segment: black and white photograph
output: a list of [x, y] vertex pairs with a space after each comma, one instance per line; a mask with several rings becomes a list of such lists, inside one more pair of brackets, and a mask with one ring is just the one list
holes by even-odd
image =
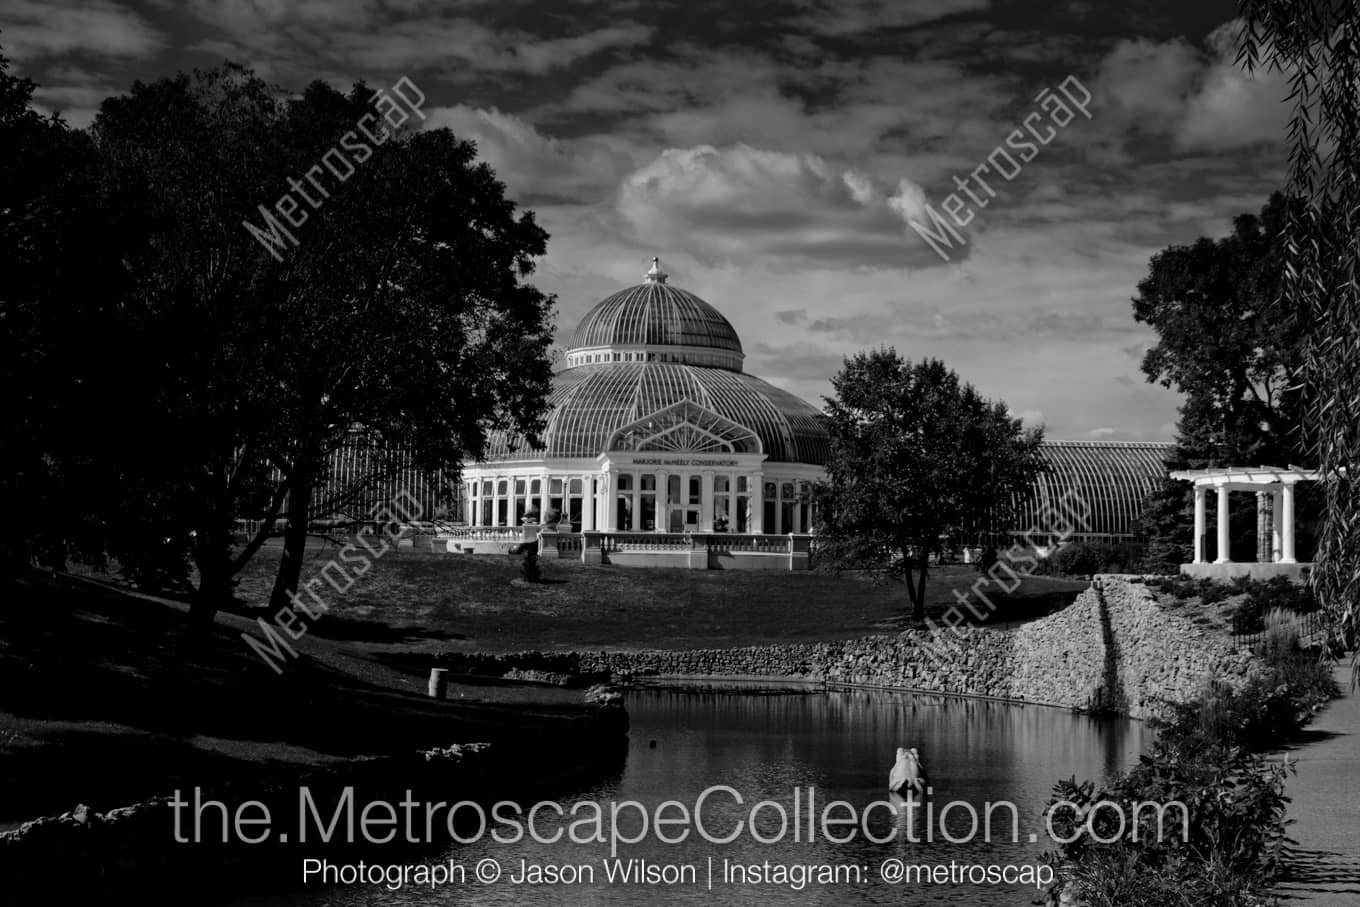
[[1360, 3], [1344, 0], [0, 0], [0, 362], [7, 394], [0, 458], [0, 902], [26, 906], [107, 903], [278, 907], [975, 905], [990, 907], [1356, 907], [1360, 895], [1360, 201]]

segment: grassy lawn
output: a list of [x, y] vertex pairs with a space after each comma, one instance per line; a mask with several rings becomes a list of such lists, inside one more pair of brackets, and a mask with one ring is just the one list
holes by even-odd
[[[0, 829], [39, 814], [61, 812], [82, 801], [103, 809], [199, 783], [245, 783], [355, 758], [469, 740], [501, 740], [520, 733], [568, 734], [580, 713], [581, 691], [467, 678], [454, 684], [447, 702], [424, 697], [428, 662], [420, 655], [448, 650], [489, 652], [644, 647], [690, 648], [836, 639], [898, 630], [910, 624], [904, 587], [815, 573], [664, 570], [585, 566], [575, 561], [543, 561], [543, 583], [530, 585], [519, 579], [519, 558], [433, 554], [405, 549], [388, 552], [344, 594], [325, 587], [328, 612], [294, 643], [301, 656], [278, 676], [240, 639], [265, 609], [281, 550], [277, 544], [263, 550], [246, 570], [238, 591], [245, 614], [221, 614], [207, 635], [188, 632], [186, 605], [71, 578], [35, 585], [13, 584], [0, 615]], [[987, 589], [999, 607], [994, 625], [1065, 606], [1086, 583], [1035, 577], [1008, 600]], [[932, 574], [928, 612], [938, 617], [980, 576], [970, 567], [945, 567]], [[303, 580], [316, 576], [338, 553], [337, 543], [317, 541], [309, 550]]]
[[[899, 630], [910, 625], [907, 590], [897, 582], [879, 585], [862, 578], [807, 572], [701, 571], [590, 566], [567, 560], [542, 561], [544, 583], [530, 586], [519, 579], [519, 558], [436, 554], [399, 549], [376, 560], [371, 570], [343, 594], [322, 585], [329, 611], [310, 631], [331, 639], [347, 639], [371, 649], [488, 651], [551, 650], [651, 647], [680, 649], [843, 638]], [[1007, 600], [995, 586], [981, 588], [999, 606], [993, 624], [1021, 613], [1031, 614], [1065, 605], [1086, 583], [1032, 576]], [[932, 572], [928, 588], [928, 614], [938, 617], [955, 601], [954, 590], [966, 593], [980, 577], [971, 566], [947, 566]], [[237, 594], [250, 606], [266, 605], [280, 552], [276, 546], [263, 550], [247, 568]], [[315, 577], [338, 552], [338, 544], [317, 541], [309, 550], [302, 578]]]
[[581, 711], [581, 691], [506, 685], [462, 685], [444, 702], [426, 698], [423, 671], [401, 672], [321, 637], [298, 640], [299, 657], [278, 675], [242, 642], [241, 631], [254, 628], [245, 618], [223, 614], [207, 633], [191, 633], [184, 606], [71, 580], [50, 584], [4, 584], [5, 607], [0, 609], [0, 830], [34, 816], [63, 812], [83, 802], [102, 810], [192, 786], [248, 785], [365, 756], [377, 756], [473, 740], [517, 740], [533, 729], [567, 738]]

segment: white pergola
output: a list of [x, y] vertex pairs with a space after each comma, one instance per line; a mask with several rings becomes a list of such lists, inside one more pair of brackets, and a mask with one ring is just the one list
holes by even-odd
[[1229, 494], [1233, 491], [1249, 491], [1257, 493], [1258, 501], [1268, 494], [1272, 497], [1271, 563], [1296, 565], [1295, 548], [1295, 486], [1302, 481], [1316, 481], [1319, 477], [1318, 471], [1290, 465], [1286, 467], [1232, 467], [1177, 471], [1170, 474], [1173, 479], [1191, 481], [1194, 486], [1194, 564], [1205, 564], [1206, 495], [1211, 487], [1217, 492], [1217, 557], [1214, 564], [1231, 564], [1229, 556]]

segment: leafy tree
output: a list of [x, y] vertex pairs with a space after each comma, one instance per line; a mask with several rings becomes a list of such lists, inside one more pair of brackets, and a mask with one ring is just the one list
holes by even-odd
[[1355, 4], [1315, 0], [1244, 0], [1241, 6], [1244, 26], [1238, 62], [1247, 69], [1279, 69], [1289, 78], [1293, 110], [1287, 132], [1290, 166], [1288, 190], [1302, 202], [1292, 210], [1284, 230], [1285, 255], [1280, 295], [1284, 309], [1294, 314], [1304, 339], [1302, 350], [1307, 437], [1323, 477], [1323, 521], [1311, 579], [1319, 599], [1334, 619], [1334, 630], [1342, 642], [1353, 643], [1360, 623], [1360, 485], [1354, 477], [1360, 465], [1360, 345], [1360, 249], [1354, 240], [1360, 229], [1360, 96], [1354, 89], [1360, 78], [1360, 9]]
[[835, 394], [826, 401], [831, 448], [826, 483], [818, 490], [822, 551], [838, 569], [859, 569], [905, 582], [916, 620], [922, 619], [929, 558], [952, 535], [980, 536], [994, 519], [1007, 519], [1014, 500], [1026, 493], [1042, 469], [1040, 429], [1025, 430], [1000, 401], [988, 401], [938, 359], [907, 363], [891, 348], [854, 355], [832, 381]]
[[[473, 147], [444, 130], [385, 129], [378, 94], [359, 84], [346, 95], [318, 82], [292, 100], [239, 66], [143, 83], [103, 104], [91, 131], [100, 158], [102, 194], [111, 208], [127, 212], [128, 247], [121, 258], [127, 285], [115, 322], [128, 398], [92, 474], [117, 474], [128, 493], [101, 509], [107, 514], [130, 502], [142, 502], [134, 532], [104, 539], [119, 558], [135, 559], [162, 549], [167, 561], [188, 555], [198, 575], [193, 614], [206, 621], [229, 596], [234, 577], [259, 548], [275, 515], [290, 519], [273, 601], [284, 604], [297, 585], [309, 519], [317, 513], [313, 490], [324, 482], [328, 454], [359, 430], [399, 448], [424, 469], [456, 471], [463, 457], [479, 455], [490, 430], [507, 426], [531, 435], [541, 423], [550, 373], [551, 300], [525, 281], [547, 240], [529, 213], [519, 213]], [[262, 207], [281, 220], [285, 194], [305, 213], [292, 242], [262, 243], [242, 222], [269, 230]], [[262, 531], [242, 549], [233, 546], [234, 519], [241, 515], [263, 515]], [[382, 142], [356, 138], [363, 119], [370, 130], [384, 129]], [[325, 167], [337, 149], [348, 149], [348, 166]]]
[[[1170, 247], [1155, 255], [1133, 301], [1134, 318], [1157, 331], [1157, 342], [1145, 355], [1142, 368], [1148, 379], [1184, 393], [1175, 448], [1167, 463], [1170, 470], [1233, 465], [1286, 465], [1308, 459], [1301, 428], [1302, 410], [1300, 387], [1303, 336], [1300, 326], [1277, 302], [1285, 250], [1281, 236], [1290, 212], [1286, 196], [1275, 192], [1258, 215], [1244, 214], [1234, 219], [1232, 234], [1219, 239], [1201, 238], [1189, 245]], [[1193, 531], [1193, 489], [1188, 483], [1167, 479], [1146, 506], [1143, 522], [1149, 564], [1172, 569], [1184, 560]], [[1234, 533], [1231, 556], [1239, 560], [1254, 560], [1256, 547], [1254, 498], [1240, 494], [1233, 499]], [[1314, 514], [1302, 497], [1297, 518], [1306, 525]], [[1306, 550], [1306, 533], [1299, 538]]]
[[[125, 232], [116, 227], [114, 212], [99, 201], [97, 157], [87, 135], [69, 128], [59, 117], [39, 115], [32, 107], [33, 82], [10, 75], [8, 60], [0, 54], [0, 275], [0, 375], [8, 391], [0, 436], [0, 457], [7, 467], [0, 476], [0, 505], [21, 523], [0, 542], [5, 573], [15, 576], [36, 562], [59, 567], [65, 563], [68, 543], [90, 537], [92, 500], [105, 487], [83, 482], [85, 464], [104, 449], [115, 395], [107, 380], [116, 373], [117, 355], [109, 345], [111, 321], [122, 287], [118, 270]], [[106, 511], [106, 522], [117, 515]]]

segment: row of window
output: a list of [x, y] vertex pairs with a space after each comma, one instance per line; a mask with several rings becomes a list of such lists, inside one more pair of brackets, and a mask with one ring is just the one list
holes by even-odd
[[733, 354], [674, 353], [640, 352], [603, 352], [601, 353], [580, 353], [569, 356], [568, 361], [571, 366], [615, 362], [666, 362], [718, 366], [729, 366], [734, 364]]
[[[613, 525], [597, 527], [636, 531], [717, 531], [781, 533], [809, 531], [813, 521], [807, 482], [766, 480], [762, 483], [757, 497], [754, 479], [748, 476], [714, 475], [711, 511], [705, 513], [701, 475], [668, 474], [662, 489], [658, 473], [621, 473], [615, 476]], [[570, 521], [574, 531], [582, 530], [585, 501], [598, 501], [603, 488], [603, 477], [488, 478], [465, 483], [467, 518], [472, 525], [492, 527], [520, 525], [526, 512], [539, 510], [546, 490], [547, 509]], [[596, 523], [608, 520], [607, 508], [601, 504], [601, 518]], [[759, 514], [752, 510], [758, 500]]]

